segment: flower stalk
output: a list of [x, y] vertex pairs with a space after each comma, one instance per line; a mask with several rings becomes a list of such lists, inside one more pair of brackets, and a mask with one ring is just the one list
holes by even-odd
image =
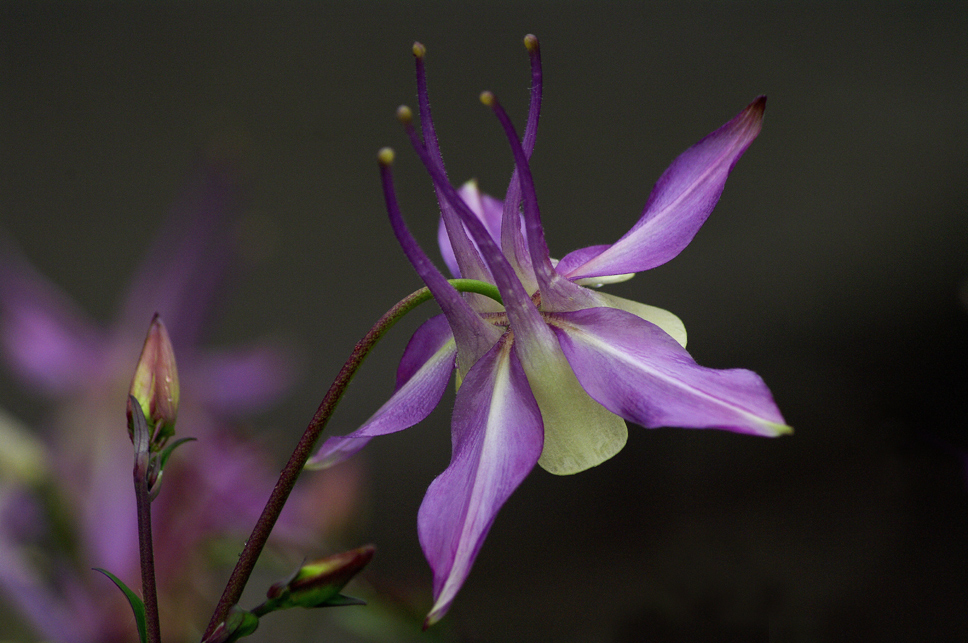
[[135, 449], [135, 460], [133, 475], [137, 510], [139, 549], [142, 583], [142, 599], [144, 603], [146, 636], [148, 643], [161, 643], [160, 624], [155, 574], [151, 520], [151, 499], [148, 480], [150, 455], [149, 450], [150, 437], [148, 425], [140, 404], [134, 395], [129, 395], [128, 407], [129, 429], [131, 433]]

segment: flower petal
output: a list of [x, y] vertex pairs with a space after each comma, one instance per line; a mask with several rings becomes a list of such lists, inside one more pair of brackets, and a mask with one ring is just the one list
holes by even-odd
[[[461, 377], [484, 354], [489, 350], [501, 335], [501, 331], [481, 318], [468, 302], [453, 287], [431, 262], [410, 232], [403, 219], [393, 185], [392, 167], [393, 151], [385, 147], [378, 156], [385, 200], [392, 229], [409, 261], [433, 295], [449, 323], [457, 345], [458, 372]], [[474, 224], [481, 225], [474, 214], [470, 212], [431, 158], [423, 143], [417, 136], [408, 115], [404, 120], [404, 125], [413, 146], [428, 170], [442, 177], [442, 183], [435, 183], [438, 190], [447, 192], [452, 199], [441, 199], [441, 207], [449, 207], [456, 202]]]
[[[426, 158], [426, 151], [416, 144], [417, 151], [438, 187], [460, 216], [489, 266], [499, 289], [515, 336], [515, 351], [521, 361], [541, 410], [546, 428], [544, 450], [539, 464], [548, 471], [561, 475], [576, 473], [601, 463], [621, 450], [628, 436], [623, 419], [608, 411], [585, 393], [571, 371], [542, 315], [538, 312], [511, 266], [483, 225], [466, 206], [446, 180]], [[582, 300], [599, 306], [598, 294], [558, 278], [564, 285], [580, 291]], [[596, 430], [588, 432], [590, 426]]]
[[610, 245], [606, 244], [581, 248], [570, 252], [566, 255], [555, 265], [555, 269], [563, 275], [568, 276], [605, 251], [609, 249]]
[[[541, 409], [545, 430], [544, 446], [538, 464], [548, 472], [558, 475], [568, 475], [580, 472], [602, 463], [621, 451], [627, 440], [627, 428], [623, 419], [607, 409], [589, 395], [581, 386], [565, 356], [557, 346], [549, 346], [546, 342], [537, 350], [528, 350], [528, 360], [522, 358], [532, 391]], [[523, 354], [520, 336], [517, 341], [517, 350]]]
[[542, 449], [542, 424], [540, 412], [532, 395], [523, 369], [511, 346], [509, 332], [469, 371], [457, 397], [452, 421], [453, 453], [450, 465], [430, 486], [418, 513], [418, 530], [422, 548], [433, 570], [435, 603], [426, 620], [426, 626], [436, 622], [446, 613], [467, 576], [499, 509], [532, 469]]
[[90, 381], [93, 371], [99, 369], [105, 362], [103, 335], [96, 326], [60, 289], [37, 272], [6, 239], [0, 237], [0, 346], [13, 368], [24, 381], [49, 394], [63, 394]]
[[143, 250], [144, 259], [130, 282], [115, 329], [122, 333], [133, 328], [141, 328], [154, 312], [162, 314], [176, 347], [196, 345], [218, 301], [219, 289], [225, 285], [235, 258], [232, 248], [232, 235], [226, 234], [227, 222], [237, 215], [238, 189], [233, 170], [229, 164], [214, 162], [202, 166], [174, 206], [151, 245]]
[[344, 461], [362, 449], [372, 437], [396, 432], [414, 425], [426, 418], [440, 400], [453, 372], [456, 354], [456, 345], [446, 318], [441, 314], [428, 320], [415, 332], [406, 349], [398, 369], [396, 390], [389, 400], [382, 406], [357, 430], [345, 436], [328, 438], [306, 466], [311, 469], [327, 468]]
[[[522, 208], [527, 244], [536, 281], [541, 294], [542, 310], [575, 310], [594, 305], [594, 299], [585, 288], [578, 286], [562, 276], [553, 266], [548, 249], [542, 225], [533, 178], [529, 165], [527, 155], [508, 115], [491, 92], [483, 92], [480, 100], [490, 107], [501, 125], [512, 151], [515, 161], [515, 170], [519, 180], [523, 203]], [[492, 259], [485, 255], [485, 259], [490, 266], [493, 274], [495, 270]], [[502, 292], [502, 296], [507, 304], [507, 299]], [[501, 289], [501, 284], [498, 280], [497, 285]]]
[[[441, 208], [441, 220], [451, 245], [455, 269], [449, 264], [452, 274], [459, 274], [464, 278], [489, 281], [489, 275], [487, 270], [455, 213], [448, 203], [440, 198], [440, 190], [436, 189]], [[426, 50], [422, 44], [415, 42], [412, 49], [415, 60], [417, 87], [422, 137], [431, 162], [442, 174], [446, 174], [443, 159], [441, 155], [431, 112], [427, 84], [426, 68], [424, 61]], [[469, 301], [480, 300], [474, 295], [466, 295]]]
[[687, 338], [686, 330], [683, 323], [675, 314], [663, 309], [620, 297], [607, 293], [598, 293], [599, 297], [610, 307], [624, 310], [654, 324], [671, 336], [685, 349]]
[[196, 395], [212, 408], [230, 415], [257, 411], [265, 408], [280, 398], [291, 386], [295, 378], [295, 356], [283, 346], [269, 341], [254, 345], [200, 355], [186, 367], [184, 380], [191, 383], [191, 388]]
[[785, 423], [766, 385], [758, 375], [745, 369], [716, 370], [699, 366], [675, 340], [655, 325], [624, 311], [607, 308], [598, 308], [554, 315], [549, 321], [558, 336], [561, 347], [582, 386], [591, 396], [613, 412], [649, 428], [668, 426], [691, 428], [714, 428], [764, 436], [775, 436], [793, 431]]
[[[653, 268], [672, 259], [687, 246], [707, 218], [721, 195], [728, 175], [738, 160], [760, 132], [766, 99], [762, 95], [733, 119], [701, 140], [677, 158], [656, 183], [642, 216], [632, 229], [613, 245], [566, 273], [569, 280], [638, 272]], [[593, 253], [593, 248], [575, 252]]]
[[[503, 206], [502, 202], [487, 194], [480, 192], [475, 180], [467, 181], [457, 192], [471, 210], [484, 224], [488, 232], [496, 242], [500, 244], [501, 234], [501, 225], [503, 213]], [[443, 216], [440, 217], [438, 229], [438, 242], [444, 262], [454, 277], [461, 277], [456, 256], [445, 226]]]

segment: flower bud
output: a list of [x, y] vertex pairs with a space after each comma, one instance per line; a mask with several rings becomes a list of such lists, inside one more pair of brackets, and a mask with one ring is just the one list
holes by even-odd
[[179, 384], [175, 359], [169, 336], [165, 327], [156, 313], [152, 320], [130, 388], [130, 393], [139, 403], [153, 433], [152, 443], [158, 445], [163, 444], [174, 432], [179, 400]]
[[355, 549], [340, 553], [305, 564], [290, 578], [272, 585], [267, 593], [267, 606], [274, 610], [300, 606], [307, 608], [327, 606], [362, 604], [362, 601], [341, 595], [342, 588], [369, 563], [375, 552], [374, 545], [366, 545]]
[[255, 632], [259, 624], [259, 618], [251, 612], [241, 609], [237, 605], [233, 605], [226, 620], [219, 625], [208, 638], [201, 643], [232, 643]]

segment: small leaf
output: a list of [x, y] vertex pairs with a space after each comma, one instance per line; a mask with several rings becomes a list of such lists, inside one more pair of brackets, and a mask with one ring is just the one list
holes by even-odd
[[93, 568], [93, 569], [107, 576], [126, 596], [134, 614], [141, 643], [147, 643], [146, 620], [146, 615], [145, 606], [141, 598], [124, 584], [121, 580], [111, 573], [101, 568]]
[[193, 437], [184, 437], [186, 438], [181, 438], [169, 445], [160, 454], [159, 470], [163, 471], [168, 459], [175, 448], [184, 443], [198, 440]]
[[164, 468], [174, 449], [181, 444], [191, 441], [195, 441], [197, 438], [187, 437], [178, 440], [165, 448], [156, 458], [152, 458], [150, 463], [148, 476], [149, 490], [149, 498], [152, 502], [159, 495], [161, 482]]
[[341, 594], [333, 596], [321, 603], [313, 607], [332, 607], [339, 606], [362, 605], [366, 605], [366, 601], [353, 597]]

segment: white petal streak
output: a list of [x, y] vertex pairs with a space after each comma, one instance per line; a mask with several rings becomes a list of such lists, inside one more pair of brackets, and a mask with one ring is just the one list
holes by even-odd
[[717, 428], [756, 435], [773, 436], [790, 432], [778, 410], [767, 387], [756, 373], [742, 369], [719, 370], [700, 367], [670, 336], [654, 325], [621, 310], [600, 308], [556, 315], [553, 321], [562, 348], [584, 389], [611, 411], [647, 427], [672, 426], [691, 428]]
[[528, 386], [527, 379], [507, 335], [470, 370], [458, 394], [453, 417], [453, 452], [451, 464], [430, 486], [418, 516], [418, 528], [424, 552], [434, 571], [435, 604], [427, 619], [428, 624], [438, 621], [446, 612], [463, 583], [500, 508], [533, 467], [541, 451], [542, 439], [541, 414]]

